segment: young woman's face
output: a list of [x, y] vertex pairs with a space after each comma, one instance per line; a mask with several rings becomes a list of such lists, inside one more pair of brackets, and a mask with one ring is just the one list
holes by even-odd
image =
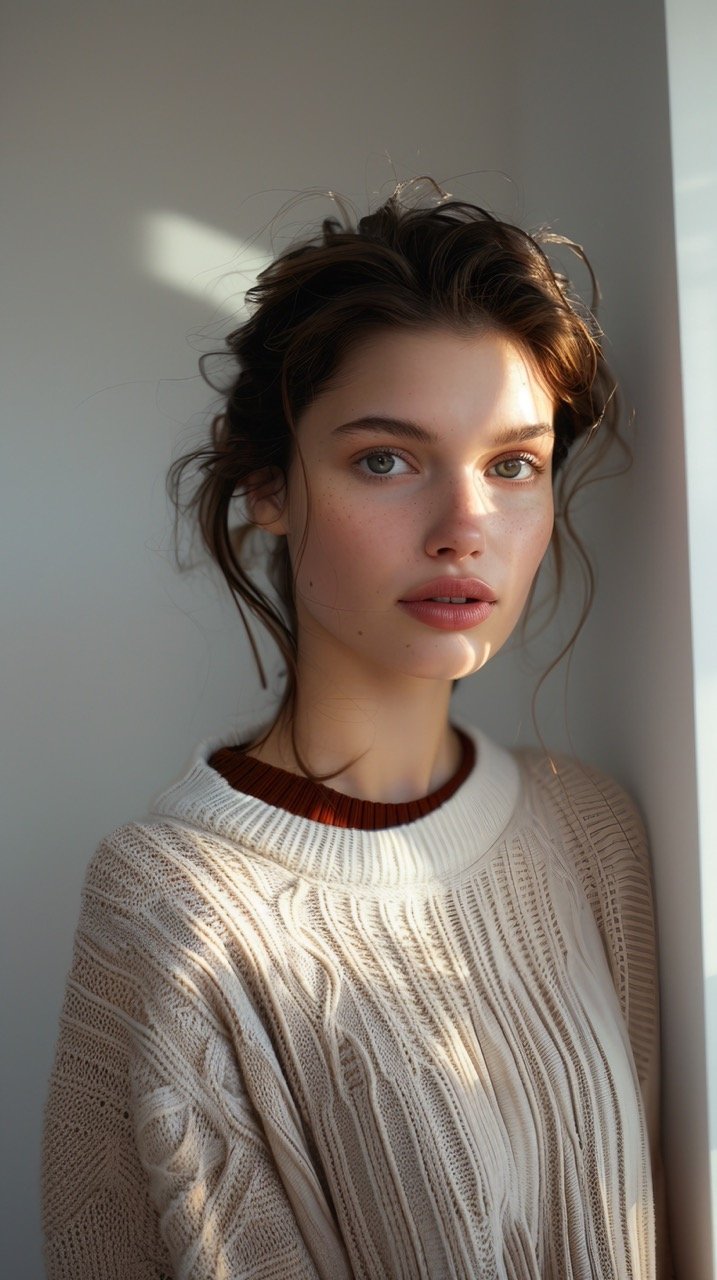
[[476, 671], [503, 645], [517, 623], [537, 569], [549, 543], [553, 524], [551, 471], [553, 403], [526, 351], [494, 332], [463, 336], [442, 330], [381, 332], [353, 351], [334, 378], [298, 420], [297, 431], [304, 467], [295, 459], [290, 470], [286, 499], [274, 529], [287, 535], [294, 572], [300, 657], [318, 663], [327, 676], [352, 674], [373, 680], [400, 675], [447, 681]]

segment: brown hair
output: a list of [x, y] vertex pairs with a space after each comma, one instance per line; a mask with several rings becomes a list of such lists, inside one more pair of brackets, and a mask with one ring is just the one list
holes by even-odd
[[[221, 411], [212, 420], [210, 442], [176, 460], [167, 480], [178, 513], [195, 515], [205, 547], [222, 572], [247, 629], [262, 681], [267, 683], [244, 607], [270, 631], [286, 663], [287, 682], [277, 715], [292, 714], [296, 685], [297, 638], [292, 576], [285, 538], [267, 558], [267, 571], [281, 603], [277, 605], [257, 586], [248, 569], [247, 540], [255, 527], [249, 519], [233, 524], [235, 498], [247, 494], [270, 474], [285, 477], [296, 450], [296, 422], [359, 341], [380, 329], [447, 327], [455, 331], [497, 330], [523, 346], [531, 355], [555, 402], [553, 470], [558, 515], [582, 562], [586, 588], [584, 608], [574, 633], [549, 669], [570, 649], [587, 615], [593, 596], [593, 571], [570, 519], [569, 507], [579, 481], [569, 482], [564, 464], [574, 443], [590, 439], [599, 425], [606, 444], [616, 431], [619, 416], [614, 382], [603, 356], [594, 312], [598, 295], [594, 274], [580, 245], [544, 230], [531, 234], [477, 206], [448, 197], [428, 178], [434, 194], [429, 204], [409, 204], [423, 178], [400, 185], [384, 205], [353, 223], [343, 204], [337, 201], [345, 221], [326, 217], [315, 235], [278, 255], [246, 295], [252, 314], [225, 339], [233, 371]], [[593, 294], [589, 309], [573, 294], [567, 277], [547, 259], [547, 247], [564, 246], [586, 264]], [[563, 556], [557, 522], [553, 537], [558, 587], [562, 579]], [[192, 481], [188, 498], [181, 497], [185, 479]]]

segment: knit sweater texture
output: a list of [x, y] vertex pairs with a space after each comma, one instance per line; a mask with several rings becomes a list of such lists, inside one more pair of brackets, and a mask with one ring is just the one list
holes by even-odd
[[148, 820], [122, 827], [101, 844], [88, 869], [47, 1106], [43, 1165], [45, 1252], [49, 1280], [437, 1280], [663, 1280], [671, 1274], [664, 1231], [658, 1132], [658, 1012], [651, 880], [643, 828], [632, 803], [617, 784], [584, 766], [531, 751], [507, 752], [473, 729], [477, 760], [468, 776], [441, 807], [402, 825], [373, 830], [327, 826], [237, 791], [208, 764], [209, 748], [200, 750], [185, 777], [161, 796]]

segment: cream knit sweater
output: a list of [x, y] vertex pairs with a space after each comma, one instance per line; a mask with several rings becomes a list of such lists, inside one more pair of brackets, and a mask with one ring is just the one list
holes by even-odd
[[161, 797], [150, 820], [121, 828], [101, 845], [88, 870], [47, 1110], [44, 1161], [46, 1260], [51, 1280], [303, 1280], [463, 1277], [467, 1280], [651, 1280], [669, 1275], [665, 1243], [656, 1244], [651, 1153], [657, 1171], [657, 997], [650, 874], [641, 824], [630, 801], [615, 783], [565, 760], [556, 776], [539, 752], [509, 754], [474, 731], [477, 765], [442, 807], [404, 826], [375, 831], [335, 828], [295, 816], [232, 789], [199, 754], [187, 775]]

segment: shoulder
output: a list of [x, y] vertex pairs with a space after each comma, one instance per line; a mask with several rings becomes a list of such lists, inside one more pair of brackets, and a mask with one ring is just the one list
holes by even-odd
[[516, 753], [523, 774], [526, 801], [532, 819], [542, 828], [558, 856], [581, 886], [613, 958], [627, 948], [633, 951], [636, 960], [653, 956], [654, 943], [652, 871], [645, 826], [635, 801], [619, 782], [599, 770], [574, 759], [531, 750]]
[[170, 821], [151, 819], [124, 824], [107, 835], [98, 846], [88, 864], [83, 885], [77, 938], [91, 946], [97, 957], [117, 957], [147, 978], [151, 959], [157, 967], [172, 958], [173, 968], [193, 967], [207, 951], [222, 951], [224, 933], [216, 885], [221, 854], [198, 834]]
[[274, 899], [285, 884], [285, 877], [273, 873], [273, 865], [255, 855], [254, 851], [209, 829], [161, 815], [119, 826], [101, 841], [88, 865], [82, 895], [79, 931], [127, 955], [146, 977], [151, 958], [158, 968], [171, 958], [172, 970], [195, 974], [199, 970], [214, 972], [231, 962], [226, 957], [245, 957], [250, 954], [258, 932], [264, 935], [266, 920], [272, 916]]
[[641, 867], [644, 873], [649, 871], [649, 859], [645, 825], [638, 805], [625, 788], [612, 777], [593, 767], [568, 756], [554, 755], [535, 749], [520, 749], [514, 754], [522, 773], [527, 801], [548, 824], [551, 835], [562, 839], [570, 847], [589, 848], [604, 866], [623, 867], [625, 871]]
[[615, 985], [628, 1026], [641, 1079], [647, 1070], [653, 1045], [656, 1010], [655, 978], [656, 966], [656, 945], [651, 865], [644, 823], [634, 800], [616, 780], [596, 769], [568, 757], [551, 757], [539, 751], [527, 750], [515, 754], [523, 775], [528, 805], [587, 900], [603, 940]]
[[88, 864], [83, 887], [83, 901], [90, 899], [105, 903], [107, 907], [125, 911], [133, 906], [147, 910], [158, 898], [172, 898], [187, 878], [188, 863], [197, 858], [197, 840], [169, 821], [146, 820], [127, 823], [115, 829], [102, 839]]

